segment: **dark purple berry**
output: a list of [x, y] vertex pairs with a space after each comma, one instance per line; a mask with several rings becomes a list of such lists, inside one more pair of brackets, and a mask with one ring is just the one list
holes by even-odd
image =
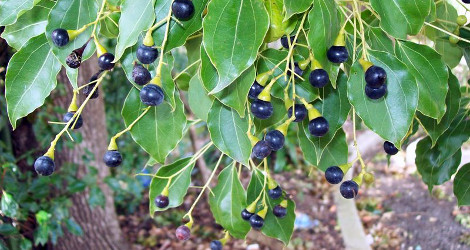
[[158, 195], [155, 199], [155, 204], [157, 207], [162, 209], [167, 207], [169, 204], [169, 200], [168, 196], [160, 195]]
[[316, 69], [312, 71], [309, 76], [309, 81], [312, 86], [317, 88], [321, 88], [325, 86], [330, 82], [328, 72], [323, 69]]
[[101, 69], [105, 70], [109, 70], [113, 68], [115, 65], [115, 63], [113, 63], [114, 58], [115, 58], [113, 54], [109, 53], [105, 53], [99, 57], [98, 60], [98, 65]]
[[105, 154], [103, 158], [104, 163], [109, 167], [118, 167], [122, 162], [122, 157], [118, 150], [108, 150]]
[[34, 168], [36, 172], [40, 175], [45, 176], [50, 176], [55, 170], [55, 165], [54, 160], [47, 156], [40, 156], [42, 157], [37, 158], [34, 164]]
[[329, 129], [329, 124], [327, 120], [323, 117], [320, 116], [310, 121], [308, 127], [311, 134], [316, 137], [321, 137], [328, 133]]
[[67, 30], [59, 28], [60, 29], [54, 29], [56, 30], [52, 31], [51, 36], [52, 42], [58, 47], [62, 47], [68, 44], [69, 40], [69, 36]]
[[[281, 37], [280, 41], [282, 46], [287, 49], [289, 49], [289, 42], [287, 36], [282, 36], [284, 37]], [[295, 37], [296, 36], [291, 36], [290, 39], [290, 43], [293, 44]]]
[[365, 80], [368, 86], [372, 88], [380, 88], [385, 82], [387, 78], [387, 74], [385, 70], [383, 68], [374, 65], [368, 68], [365, 74]]
[[185, 225], [182, 225], [177, 228], [175, 233], [177, 238], [180, 240], [185, 241], [189, 239], [191, 235], [190, 229]]
[[189, 0], [174, 0], [172, 4], [172, 12], [173, 14], [177, 19], [185, 21], [190, 19], [194, 13], [194, 4]]
[[252, 217], [250, 216], [253, 216], [253, 213], [251, 213], [246, 209], [245, 209], [241, 212], [241, 216], [243, 220], [250, 221], [248, 220]]
[[210, 244], [210, 249], [213, 250], [222, 250], [223, 248], [223, 247], [222, 243], [218, 240], [213, 240]]
[[[83, 120], [81, 116], [78, 116], [78, 119], [77, 117], [71, 122], [70, 127], [70, 128], [75, 129], [77, 129], [81, 128], [83, 124]], [[63, 122], [67, 123], [71, 120], [75, 113], [76, 112], [67, 112], [63, 117]]]
[[349, 56], [348, 52], [346, 47], [342, 46], [332, 46], [327, 52], [327, 56], [329, 60], [330, 61], [334, 63], [342, 63], [347, 61]]
[[139, 64], [135, 64], [132, 73], [132, 77], [135, 83], [142, 86], [148, 83], [151, 79], [151, 75], [149, 71], [146, 68]]
[[280, 198], [282, 195], [282, 190], [280, 186], [277, 186], [276, 188], [268, 190], [268, 194], [270, 198], [275, 200], [276, 199]]
[[249, 95], [248, 93], [249, 98], [255, 100], [257, 99], [259, 94], [261, 93], [264, 88], [264, 87], [257, 82], [255, 81], [252, 85], [249, 91]]
[[327, 168], [325, 172], [325, 177], [327, 181], [331, 184], [337, 184], [341, 182], [343, 178], [344, 174], [342, 170], [342, 169], [337, 166], [331, 166]]
[[285, 136], [278, 130], [273, 130], [269, 132], [268, 132], [265, 137], [265, 140], [273, 151], [277, 151], [281, 149], [284, 145], [285, 141]]
[[347, 199], [352, 199], [356, 197], [358, 193], [359, 186], [358, 185], [355, 181], [351, 180], [349, 180], [344, 182], [343, 182], [340, 187], [340, 192], [343, 197]]
[[162, 89], [158, 86], [154, 84], [147, 84], [141, 89], [140, 94], [141, 101], [146, 105], [151, 106], [157, 106], [161, 104], [163, 102], [164, 98], [164, 94]]
[[158, 51], [157, 49], [150, 46], [146, 46], [142, 44], [143, 45], [139, 45], [136, 54], [137, 59], [143, 64], [150, 64], [154, 62], [157, 59], [158, 55]]
[[272, 150], [267, 142], [263, 140], [259, 140], [255, 145], [252, 150], [252, 156], [258, 159], [263, 159], [270, 155]]
[[385, 96], [387, 92], [387, 86], [388, 85], [384, 84], [378, 88], [372, 88], [367, 85], [365, 87], [365, 93], [368, 98], [375, 100], [379, 99]]
[[[295, 118], [294, 122], [300, 122], [304, 120], [307, 116], [308, 115], [308, 111], [307, 110], [303, 104], [295, 104]], [[289, 119], [292, 115], [292, 108], [291, 106], [288, 110], [288, 113]]]
[[272, 116], [273, 112], [273, 105], [269, 102], [263, 101], [258, 99], [254, 101], [253, 101], [251, 105], [251, 111], [254, 116], [260, 119], [267, 119]]
[[393, 155], [397, 154], [399, 150], [398, 151], [398, 147], [397, 149], [394, 144], [388, 141], [385, 141], [383, 145], [384, 150], [387, 154], [392, 155]]
[[280, 205], [276, 205], [273, 209], [273, 213], [276, 217], [281, 218], [285, 217], [287, 214], [287, 209], [283, 207]]
[[[303, 75], [303, 70], [299, 67], [298, 62], [295, 62], [294, 65], [295, 78], [298, 79], [298, 77]], [[291, 69], [290, 66], [288, 72], [287, 70], [287, 75], [290, 76], [291, 74]]]
[[260, 230], [263, 227], [264, 223], [264, 219], [258, 215], [257, 214], [253, 214], [255, 215], [251, 216], [249, 221], [252, 228], [256, 230]]

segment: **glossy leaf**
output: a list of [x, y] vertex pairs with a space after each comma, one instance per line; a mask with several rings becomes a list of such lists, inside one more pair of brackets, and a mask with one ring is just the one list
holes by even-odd
[[[266, 72], [266, 71], [270, 70], [280, 62], [288, 56], [286, 51], [271, 49], [266, 49], [260, 54], [260, 58], [258, 59], [256, 68], [258, 73]], [[310, 102], [318, 98], [318, 89], [313, 87], [309, 82], [308, 77], [310, 70], [306, 69], [303, 75], [304, 81], [299, 80], [301, 79], [296, 80], [296, 94]], [[284, 90], [287, 86], [287, 82], [285, 78], [281, 76], [273, 86], [271, 93], [276, 98], [283, 100], [284, 98]], [[286, 67], [286, 63], [281, 63], [278, 67], [273, 74], [273, 78], [283, 73]], [[291, 91], [289, 91], [289, 95], [291, 95]], [[297, 62], [299, 59], [297, 57]]]
[[380, 24], [383, 30], [394, 37], [404, 39], [406, 39], [408, 34], [415, 35], [420, 31], [424, 23], [425, 19], [431, 11], [431, 0], [391, 0], [387, 1], [379, 0], [370, 0], [371, 7], [380, 15]]
[[[256, 72], [254, 66], [251, 66], [239, 77], [230, 85], [226, 88], [219, 92], [212, 95], [215, 97], [221, 102], [225, 105], [232, 108], [236, 110], [241, 117], [244, 117], [245, 113], [246, 103], [249, 90], [254, 81]], [[212, 64], [208, 56], [205, 52], [203, 47], [201, 47], [201, 65], [200, 74], [203, 84], [205, 88], [208, 92], [212, 91], [218, 84], [219, 76], [216, 69]]]
[[436, 119], [440, 122], [446, 111], [446, 103], [445, 101], [448, 89], [448, 84], [447, 84], [449, 76], [445, 63], [441, 60], [441, 56], [435, 51], [427, 45], [422, 45], [411, 42], [405, 42], [397, 41], [396, 54], [399, 59], [407, 65], [411, 74], [413, 74], [417, 81], [419, 89], [419, 93], [418, 110], [423, 114]]
[[212, 97], [208, 95], [207, 91], [203, 88], [202, 82], [197, 74], [191, 78], [189, 85], [188, 96], [188, 102], [192, 112], [199, 118], [205, 121], [207, 121], [208, 114], [212, 105], [213, 101]]
[[155, 0], [134, 0], [130, 1], [124, 1], [121, 7], [121, 16], [119, 20], [119, 33], [115, 50], [115, 61], [119, 60], [124, 53], [127, 48], [132, 46], [136, 43], [138, 39], [140, 34], [151, 27], [155, 18], [155, 14], [154, 10]]
[[368, 45], [374, 50], [384, 51], [393, 54], [394, 52], [394, 46], [393, 42], [383, 30], [377, 27], [369, 28], [365, 35], [367, 42]]
[[32, 9], [35, 3], [35, 1], [33, 0], [8, 0], [4, 1], [0, 1], [0, 26], [4, 26], [9, 25], [15, 23], [17, 19], [20, 15], [26, 11]]
[[17, 202], [14, 199], [12, 195], [4, 191], [3, 191], [0, 203], [1, 210], [4, 215], [13, 219], [14, 218], [16, 218], [18, 214], [19, 206]]
[[[176, 105], [174, 111], [167, 101], [156, 107], [152, 107], [147, 114], [138, 121], [130, 131], [133, 138], [144, 150], [158, 162], [163, 163], [166, 157], [176, 146], [183, 136], [183, 130], [186, 123], [186, 117], [183, 108], [183, 104], [178, 96], [176, 98]], [[132, 88], [125, 101], [122, 113], [126, 126], [133, 122], [143, 111], [146, 107], [140, 100], [138, 89]]]
[[218, 101], [214, 100], [213, 104], [209, 113], [207, 123], [211, 138], [215, 146], [221, 151], [236, 161], [248, 166], [248, 162], [251, 152], [251, 144], [246, 133], [248, 130], [248, 119], [242, 119], [235, 110], [228, 108]]
[[246, 198], [246, 193], [238, 177], [237, 169], [233, 163], [224, 169], [219, 175], [218, 180], [218, 184], [212, 190], [212, 192], [209, 196], [209, 205], [216, 222], [222, 226], [226, 230], [234, 237], [243, 239], [250, 230], [250, 226], [241, 217], [241, 211], [247, 207]]
[[442, 184], [450, 179], [452, 175], [456, 172], [461, 160], [462, 154], [460, 149], [456, 152], [451, 152], [445, 147], [438, 144], [438, 145], [431, 149], [432, 143], [430, 137], [426, 137], [417, 144], [415, 161], [418, 171], [422, 177], [423, 181], [428, 185], [429, 190], [432, 190], [434, 185], [438, 185]]
[[7, 102], [8, 116], [14, 130], [16, 127], [16, 121], [32, 112], [37, 108], [43, 105], [46, 98], [55, 87], [57, 82], [56, 77], [61, 67], [59, 63], [52, 53], [51, 49], [45, 35], [40, 35], [32, 39], [19, 51], [11, 58], [7, 70], [5, 83], [6, 87], [5, 94]]
[[50, 0], [43, 0], [36, 5], [29, 11], [19, 17], [17, 21], [13, 24], [6, 26], [5, 29], [1, 35], [7, 42], [9, 46], [14, 48], [18, 50], [28, 41], [32, 38], [41, 34], [45, 32], [48, 16], [51, 9], [54, 6], [55, 2]]
[[[296, 217], [295, 212], [295, 204], [292, 200], [288, 200], [287, 215], [283, 218], [279, 218], [275, 216], [272, 212], [275, 206], [281, 203], [282, 199], [273, 200], [266, 196], [266, 202], [268, 206], [268, 212], [264, 220], [264, 225], [260, 232], [270, 237], [275, 238], [281, 241], [287, 246], [293, 234], [294, 226], [294, 222]], [[264, 185], [265, 175], [260, 171], [255, 169], [252, 173], [252, 177], [249, 184], [247, 192], [247, 204], [252, 203], [258, 196], [263, 189], [264, 186], [266, 194], [268, 191], [267, 185]], [[244, 222], [247, 224], [249, 222]]]
[[[164, 56], [161, 75], [162, 87], [164, 91], [165, 99], [169, 102], [170, 106], [174, 109], [176, 102], [174, 92], [175, 94], [175, 83], [174, 83], [171, 71], [172, 71], [174, 64], [174, 59], [172, 55], [167, 53]], [[140, 89], [141, 87], [135, 84], [132, 77], [132, 71], [134, 66], [134, 62], [139, 62], [137, 61], [136, 52], [139, 45], [135, 45], [132, 47], [127, 49], [123, 55], [121, 61], [122, 67], [128, 79], [136, 88]], [[159, 60], [156, 60], [154, 63], [147, 65], [149, 71], [154, 78], [156, 70]]]
[[375, 132], [385, 140], [390, 141], [399, 148], [411, 125], [418, 103], [418, 87], [415, 79], [404, 64], [391, 54], [384, 52], [370, 51], [370, 58], [373, 64], [382, 67], [387, 73], [387, 93], [385, 97], [378, 100], [371, 100], [365, 94], [365, 74], [361, 66], [358, 62], [354, 63], [351, 69], [350, 76], [348, 83], [348, 97], [351, 103], [355, 108], [356, 112], [364, 122], [366, 126]]
[[283, 0], [267, 0], [269, 1], [264, 1], [264, 3], [268, 13], [270, 21], [270, 26], [264, 42], [272, 42], [277, 40], [287, 33], [286, 29], [290, 24], [295, 23], [292, 19], [284, 22], [283, 7]]
[[338, 7], [335, 1], [325, 0], [315, 0], [313, 6], [308, 15], [308, 19], [310, 27], [307, 38], [309, 46], [314, 54], [316, 60], [320, 62], [323, 67], [329, 74], [331, 82], [336, 87], [336, 79], [338, 74], [339, 66], [338, 64], [334, 64], [328, 61], [326, 54], [328, 50], [333, 44], [339, 32], [340, 26], [341, 25], [338, 13]]
[[454, 193], [457, 198], [458, 204], [460, 206], [470, 205], [470, 163], [468, 163], [461, 167], [457, 174], [456, 175], [454, 181], [453, 189]]
[[[165, 48], [165, 52], [167, 52], [174, 48], [178, 47], [184, 44], [188, 37], [200, 30], [202, 27], [202, 13], [207, 4], [208, 0], [201, 0], [193, 2], [195, 8], [193, 16], [189, 20], [185, 21], [180, 21], [180, 25], [173, 20], [170, 21], [170, 26], [168, 38]], [[170, 6], [173, 1], [169, 0], [157, 0], [155, 6], [156, 22], [164, 19], [168, 13]], [[161, 45], [163, 40], [166, 29], [166, 24], [162, 24], [153, 34], [154, 40], [157, 45]]]
[[[48, 22], [46, 28], [46, 36], [54, 54], [66, 69], [66, 72], [72, 86], [76, 89], [78, 86], [78, 69], [72, 69], [67, 66], [65, 62], [66, 57], [74, 50], [85, 44], [89, 39], [92, 32], [93, 26], [89, 27], [82, 33], [63, 47], [57, 47], [52, 43], [51, 36], [52, 31], [58, 28], [70, 30], [75, 30], [80, 28], [96, 19], [101, 1], [73, 0], [69, 0], [65, 1], [57, 1], [53, 8], [51, 10], [48, 18]], [[94, 54], [95, 46], [93, 42], [90, 42], [84, 52], [82, 58], [83, 61], [89, 58]]]
[[[168, 209], [180, 206], [183, 202], [185, 196], [188, 190], [191, 180], [191, 173], [194, 167], [195, 162], [191, 162], [191, 157], [181, 159], [171, 164], [160, 167], [153, 178], [150, 184], [149, 193], [149, 208], [150, 216], [154, 217], [156, 211], [164, 211]], [[158, 177], [169, 177], [176, 174], [171, 180], [169, 187], [169, 205], [165, 208], [162, 209], [157, 207], [155, 204], [155, 198], [160, 195], [163, 190], [168, 183], [168, 179], [160, 178]]]
[[269, 26], [269, 20], [268, 15], [262, 1], [254, 0], [236, 1], [214, 0], [208, 4], [208, 13], [205, 17], [203, 23], [203, 35], [204, 46], [219, 75], [219, 80], [216, 87], [209, 92], [211, 93], [217, 93], [227, 87], [255, 62], [259, 48], [262, 44]]
[[436, 143], [439, 137], [448, 129], [458, 112], [460, 104], [460, 98], [461, 94], [460, 92], [458, 79], [451, 73], [448, 80], [449, 90], [447, 94], [446, 101], [446, 105], [447, 109], [445, 114], [439, 123], [436, 119], [425, 116], [420, 113], [417, 114], [417, 117], [420, 123], [426, 132], [430, 137], [432, 141], [432, 148]]
[[101, 34], [108, 38], [117, 38], [119, 34], [119, 20], [121, 15], [120, 11], [119, 13], [114, 13], [109, 16], [109, 17], [104, 19], [100, 21], [100, 34]]
[[286, 11], [286, 15], [285, 19], [288, 19], [295, 14], [302, 13], [306, 11], [312, 4], [312, 0], [284, 0], [284, 6]]

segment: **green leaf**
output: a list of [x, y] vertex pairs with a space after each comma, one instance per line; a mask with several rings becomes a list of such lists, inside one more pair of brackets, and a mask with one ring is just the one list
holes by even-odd
[[[170, 53], [166, 53], [164, 56], [161, 75], [162, 84], [162, 88], [165, 96], [165, 100], [169, 101], [170, 106], [174, 109], [176, 102], [174, 92], [175, 94], [175, 84], [172, 77], [172, 71], [174, 64], [174, 58]], [[135, 46], [128, 48], [122, 56], [121, 61], [122, 67], [128, 79], [136, 88], [141, 89], [141, 87], [134, 83], [132, 75], [133, 68], [134, 66], [134, 62], [137, 62], [136, 52], [138, 47], [137, 43]], [[156, 60], [154, 63], [147, 65], [149, 71], [153, 77], [155, 76], [157, 65], [158, 67], [159, 60]]]
[[453, 68], [457, 66], [460, 62], [463, 55], [463, 50], [457, 46], [454, 46], [454, 45], [450, 43], [448, 39], [437, 39], [435, 43], [435, 48], [438, 53], [442, 55], [442, 60], [451, 68]]
[[[178, 47], [184, 44], [187, 38], [198, 31], [202, 28], [202, 13], [206, 6], [208, 0], [201, 0], [197, 1], [193, 1], [194, 7], [194, 13], [190, 20], [184, 21], [180, 21], [180, 25], [173, 20], [170, 21], [170, 26], [169, 30], [168, 39], [165, 48], [165, 52], [167, 52], [174, 48]], [[164, 19], [168, 13], [172, 0], [163, 0], [159, 1], [156, 1], [155, 11], [156, 15], [156, 22]], [[165, 34], [166, 28], [166, 23], [157, 29], [153, 34], [154, 39], [156, 44], [161, 45]]]
[[[183, 108], [183, 104], [178, 96], [175, 93], [176, 103], [175, 110], [173, 110], [167, 101], [158, 106], [150, 108], [147, 114], [138, 121], [130, 131], [133, 138], [147, 153], [160, 163], [164, 162], [166, 157], [176, 146], [183, 136], [183, 130], [186, 123], [186, 117]], [[133, 122], [143, 111], [146, 106], [141, 102], [138, 89], [132, 88], [125, 101], [122, 113], [126, 126]]]
[[28, 10], [29, 10], [34, 7], [35, 1], [33, 0], [8, 0], [4, 1], [0, 1], [0, 26], [4, 26], [9, 25], [15, 23], [17, 19], [20, 15]]
[[432, 190], [434, 185], [438, 185], [442, 184], [450, 179], [452, 175], [456, 172], [461, 160], [462, 154], [460, 149], [456, 152], [451, 152], [445, 147], [438, 144], [435, 148], [431, 148], [432, 144], [430, 137], [426, 137], [417, 144], [415, 161], [418, 171], [422, 177], [423, 181], [427, 184], [430, 191]]
[[68, 218], [65, 222], [66, 226], [68, 231], [75, 235], [80, 236], [84, 235], [83, 234], [83, 231], [79, 224], [72, 218]]
[[382, 29], [377, 27], [369, 28], [365, 35], [367, 42], [368, 45], [374, 50], [384, 51], [393, 54], [394, 52], [394, 46], [393, 42], [388, 36]]
[[460, 206], [470, 205], [470, 163], [468, 163], [463, 166], [460, 169], [456, 175], [454, 181], [453, 189], [454, 193], [457, 198], [458, 204]]
[[19, 51], [11, 58], [7, 70], [5, 83], [6, 87], [5, 94], [7, 102], [8, 113], [13, 129], [16, 129], [16, 121], [32, 112], [37, 108], [43, 105], [46, 98], [56, 86], [56, 77], [60, 69], [60, 64], [53, 55], [50, 46], [44, 34], [31, 39], [20, 51]]
[[121, 16], [119, 20], [119, 33], [115, 50], [115, 61], [118, 61], [124, 53], [127, 48], [132, 46], [136, 43], [138, 39], [140, 34], [151, 27], [155, 18], [155, 14], [154, 10], [155, 0], [134, 0], [130, 1], [124, 1], [121, 7]]
[[290, 19], [286, 21], [283, 20], [285, 16], [283, 12], [283, 0], [268, 0], [264, 2], [264, 3], [268, 13], [270, 21], [270, 26], [264, 42], [272, 42], [280, 39], [283, 35], [291, 33], [288, 30], [290, 26], [295, 26], [296, 21], [295, 18]]
[[217, 187], [216, 185], [209, 196], [209, 206], [217, 224], [219, 224], [233, 236], [237, 238], [243, 239], [250, 230], [250, 226], [241, 217], [242, 210], [246, 208], [246, 193], [238, 177], [237, 168], [236, 170], [235, 164], [230, 164], [219, 174]]
[[[249, 90], [251, 86], [254, 81], [256, 72], [254, 66], [250, 66], [247, 70], [230, 85], [221, 91], [212, 95], [215, 97], [221, 102], [225, 105], [232, 108], [236, 110], [241, 117], [244, 117], [247, 98]], [[206, 90], [210, 92], [218, 85], [219, 76], [215, 68], [210, 61], [208, 56], [203, 47], [201, 47], [201, 66], [200, 73], [201, 79]]]
[[221, 151], [236, 161], [248, 166], [248, 162], [251, 152], [251, 144], [246, 133], [248, 130], [248, 120], [240, 117], [237, 112], [230, 108], [228, 108], [219, 102], [214, 100], [213, 104], [209, 113], [207, 123], [211, 138], [215, 146]]
[[[287, 51], [278, 50], [272, 49], [266, 49], [261, 53], [259, 58], [257, 62], [257, 72], [265, 72], [270, 70], [285, 58], [287, 57]], [[305, 99], [309, 102], [314, 100], [318, 98], [318, 89], [313, 87], [309, 82], [308, 78], [310, 71], [309, 69], [303, 72], [304, 81], [299, 80], [301, 79], [296, 80], [296, 95], [297, 95]], [[284, 90], [287, 86], [287, 82], [285, 78], [281, 76], [276, 82], [273, 86], [271, 91], [271, 95], [279, 99], [284, 100]], [[282, 63], [274, 72], [272, 77], [276, 77], [284, 72], [286, 65], [285, 63]], [[289, 95], [291, 95], [291, 91], [289, 91]]]
[[449, 127], [457, 114], [459, 109], [461, 93], [459, 88], [460, 86], [458, 80], [454, 74], [450, 73], [448, 82], [449, 88], [446, 99], [446, 105], [447, 109], [445, 114], [439, 123], [436, 119], [425, 116], [420, 113], [417, 113], [417, 117], [420, 123], [426, 132], [430, 137], [432, 141], [432, 146], [433, 148], [438, 139]]
[[1, 210], [4, 215], [13, 219], [14, 218], [18, 215], [18, 211], [19, 207], [18, 203], [15, 201], [12, 195], [4, 191], [3, 190], [0, 204]]
[[209, 92], [212, 93], [217, 93], [227, 87], [255, 62], [259, 49], [262, 44], [269, 26], [269, 20], [268, 15], [262, 1], [254, 0], [236, 1], [212, 0], [208, 6], [208, 13], [203, 20], [204, 34], [203, 39], [205, 48], [219, 75], [219, 80], [217, 86]]
[[289, 18], [295, 14], [302, 13], [306, 11], [312, 4], [312, 0], [284, 0], [284, 5], [286, 12], [285, 20], [289, 19]]
[[348, 83], [348, 97], [360, 118], [364, 121], [365, 125], [384, 139], [393, 143], [399, 148], [411, 125], [418, 103], [418, 87], [415, 79], [404, 64], [391, 54], [384, 52], [370, 51], [370, 58], [373, 64], [382, 67], [387, 73], [387, 93], [385, 97], [378, 100], [371, 100], [365, 94], [365, 74], [360, 64], [356, 61], [352, 66]]
[[213, 101], [212, 97], [208, 95], [202, 84], [202, 82], [197, 74], [191, 78], [189, 85], [188, 96], [188, 102], [192, 112], [199, 118], [205, 121], [207, 121], [208, 114], [212, 105]]
[[120, 12], [118, 13], [114, 13], [109, 16], [109, 17], [104, 19], [100, 21], [100, 34], [101, 34], [108, 38], [117, 38], [119, 34], [119, 27], [118, 25], [121, 14]]
[[419, 89], [419, 93], [418, 110], [423, 114], [436, 119], [440, 122], [446, 111], [446, 103], [445, 101], [448, 88], [447, 82], [449, 77], [446, 64], [441, 60], [441, 56], [435, 51], [427, 45], [422, 45], [411, 42], [405, 42], [397, 41], [396, 52], [397, 57], [408, 66], [409, 71], [416, 78]]
[[[89, 39], [92, 32], [93, 26], [89, 27], [82, 33], [63, 47], [57, 47], [52, 43], [51, 36], [52, 31], [58, 28], [70, 30], [76, 30], [95, 20], [101, 4], [101, 0], [97, 1], [77, 0], [69, 0], [65, 1], [57, 1], [53, 8], [51, 10], [48, 18], [48, 22], [46, 28], [46, 36], [54, 54], [66, 69], [68, 78], [75, 90], [78, 86], [78, 69], [73, 69], [67, 66], [65, 61], [67, 56], [74, 50], [84, 45]], [[82, 57], [82, 61], [86, 60], [94, 54], [95, 46], [93, 42], [90, 42], [84, 52]]]
[[340, 26], [340, 19], [338, 13], [338, 7], [335, 1], [325, 0], [315, 0], [313, 7], [310, 11], [308, 17], [310, 28], [308, 32], [308, 38], [307, 38], [309, 46], [314, 54], [316, 60], [318, 60], [329, 75], [331, 83], [335, 86], [339, 68], [339, 65], [331, 63], [327, 58], [326, 54], [328, 50], [333, 44], [339, 32]]
[[[277, 239], [281, 241], [286, 245], [288, 245], [291, 238], [294, 229], [295, 215], [295, 204], [292, 200], [288, 200], [287, 213], [285, 217], [281, 218], [276, 217], [272, 212], [275, 206], [281, 203], [282, 199], [273, 200], [266, 196], [266, 202], [268, 206], [268, 212], [264, 220], [264, 225], [260, 231], [267, 236]], [[248, 187], [247, 194], [247, 204], [251, 204], [256, 199], [265, 186], [265, 192], [268, 193], [268, 186], [264, 184], [265, 177], [263, 173], [256, 169], [252, 172], [252, 176]], [[247, 224], [249, 222], [244, 222]]]
[[425, 19], [429, 14], [431, 10], [431, 0], [391, 0], [387, 1], [379, 0], [370, 0], [371, 7], [380, 15], [380, 24], [383, 30], [394, 37], [404, 39], [406, 39], [408, 34], [411, 35], [416, 35], [421, 29], [424, 23]]
[[46, 28], [48, 15], [55, 2], [50, 0], [43, 0], [36, 5], [29, 11], [19, 17], [17, 21], [13, 24], [6, 26], [5, 29], [1, 35], [7, 42], [9, 46], [14, 48], [18, 50], [28, 41], [32, 38], [41, 34], [45, 32]]
[[[149, 208], [150, 216], [153, 217], [156, 211], [164, 211], [168, 209], [180, 206], [183, 202], [185, 196], [189, 187], [191, 180], [191, 173], [195, 164], [194, 160], [191, 164], [191, 157], [187, 158], [181, 159], [171, 164], [160, 167], [155, 175], [157, 177], [153, 177], [150, 185], [149, 194]], [[165, 209], [158, 208], [155, 204], [155, 198], [161, 193], [168, 183], [168, 179], [158, 178], [159, 177], [169, 177], [171, 176], [174, 175], [169, 186], [169, 192], [168, 196], [169, 200], [169, 204]]]
[[11, 224], [3, 223], [5, 224], [0, 224], [0, 234], [4, 236], [6, 236], [15, 235], [19, 233], [18, 229], [11, 225]]

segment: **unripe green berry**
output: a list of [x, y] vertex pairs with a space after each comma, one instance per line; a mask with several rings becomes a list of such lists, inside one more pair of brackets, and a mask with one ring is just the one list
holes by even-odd
[[456, 20], [456, 23], [460, 26], [464, 26], [467, 22], [468, 21], [466, 16], [464, 15], [459, 15]]

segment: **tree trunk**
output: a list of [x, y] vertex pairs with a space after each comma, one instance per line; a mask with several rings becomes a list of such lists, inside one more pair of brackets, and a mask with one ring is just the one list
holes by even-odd
[[[76, 194], [71, 197], [73, 204], [69, 211], [71, 216], [81, 227], [84, 234], [81, 236], [76, 236], [68, 232], [60, 238], [56, 247], [60, 249], [123, 249], [128, 248], [119, 226], [114, 204], [112, 191], [104, 182], [104, 178], [111, 174], [108, 168], [102, 161], [102, 157], [106, 151], [108, 142], [108, 137], [106, 126], [104, 103], [101, 92], [100, 97], [89, 101], [82, 113], [84, 124], [77, 132], [81, 133], [83, 139], [81, 143], [76, 143], [74, 148], [64, 148], [60, 153], [56, 153], [56, 163], [59, 168], [66, 163], [73, 163], [78, 166], [76, 174], [76, 178], [82, 178], [88, 173], [88, 167], [83, 163], [82, 156], [88, 151], [94, 154], [94, 160], [86, 164], [94, 167], [98, 170], [97, 179], [98, 184], [106, 198], [105, 208], [99, 207], [90, 208], [88, 204], [89, 190]], [[89, 78], [97, 71], [98, 68], [95, 57], [86, 62], [84, 62], [80, 68], [78, 80], [79, 84], [87, 83]], [[68, 81], [64, 70], [62, 70], [58, 76], [59, 84], [65, 84], [67, 87], [67, 96], [59, 97], [54, 97], [54, 105], [59, 105], [65, 109], [67, 109], [72, 96], [72, 89]], [[79, 104], [85, 99], [83, 95], [80, 95]]]

